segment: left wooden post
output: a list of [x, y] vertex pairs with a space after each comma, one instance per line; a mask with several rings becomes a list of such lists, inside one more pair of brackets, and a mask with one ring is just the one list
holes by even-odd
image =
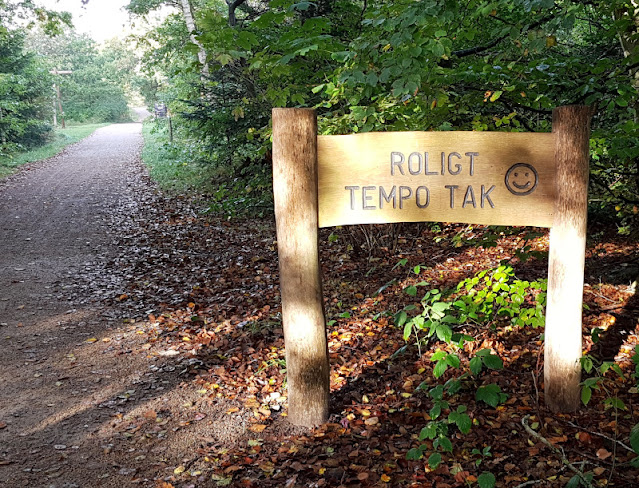
[[277, 108], [272, 111], [273, 129], [273, 186], [278, 248], [283, 325], [286, 351], [287, 376], [289, 408], [288, 413], [289, 421], [296, 425], [311, 427], [327, 422], [329, 412], [329, 365], [318, 246], [318, 179], [317, 156], [317, 118], [314, 110]]

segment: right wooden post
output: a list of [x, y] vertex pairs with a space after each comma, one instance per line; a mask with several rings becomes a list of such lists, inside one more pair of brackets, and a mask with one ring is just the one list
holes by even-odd
[[583, 106], [564, 106], [554, 109], [552, 129], [555, 136], [555, 158], [557, 166], [557, 192], [553, 224], [550, 231], [549, 268], [545, 336], [544, 379], [545, 403], [550, 410], [556, 412], [572, 412], [578, 409], [580, 402], [580, 392], [582, 345], [582, 314], [586, 235], [589, 168], [589, 147], [591, 108]]

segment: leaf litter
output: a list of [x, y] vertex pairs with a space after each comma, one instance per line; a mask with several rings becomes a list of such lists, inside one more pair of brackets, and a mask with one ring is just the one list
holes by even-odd
[[[471, 485], [491, 472], [498, 486], [524, 486], [534, 481], [547, 486], [564, 486], [574, 474], [565, 468], [568, 461], [590, 472], [599, 486], [629, 486], [639, 473], [628, 465], [634, 454], [619, 446], [639, 419], [630, 358], [637, 341], [637, 302], [628, 280], [609, 278], [637, 260], [639, 249], [607, 232], [588, 248], [584, 325], [584, 352], [603, 359], [617, 360], [625, 374], [624, 378], [609, 376], [607, 391], [595, 391], [591, 402], [574, 415], [553, 415], [543, 408], [543, 329], [509, 327], [501, 322], [495, 328], [471, 326], [465, 331], [477, 339], [460, 353], [465, 362], [472, 351], [487, 347], [503, 358], [504, 370], [490, 372], [486, 380], [498, 384], [509, 400], [495, 408], [478, 403], [470, 390], [451, 400], [450, 409], [466, 404], [473, 424], [469, 434], [453, 436], [454, 449], [435, 470], [425, 460], [410, 461], [405, 454], [420, 443], [416, 438], [430, 419], [432, 400], [419, 386], [442, 384], [452, 376], [450, 372], [435, 380], [430, 355], [449, 346], [432, 340], [419, 356], [415, 347], [405, 342], [401, 330], [393, 325], [393, 314], [410, 304], [419, 307], [419, 298], [408, 295], [404, 288], [426, 281], [429, 288], [453, 287], [463, 279], [511, 258], [519, 278], [531, 280], [546, 277], [547, 263], [544, 257], [523, 262], [512, 258], [525, 243], [542, 252], [547, 251], [547, 233], [527, 241], [519, 234], [502, 234], [491, 248], [472, 245], [489, 234], [489, 229], [455, 225], [407, 225], [393, 237], [385, 227], [376, 227], [378, 245], [367, 250], [354, 231], [336, 230], [321, 233], [321, 254], [331, 370], [331, 416], [328, 423], [312, 430], [293, 427], [286, 422], [286, 370], [277, 267], [277, 245], [273, 222], [262, 220], [226, 221], [197, 214], [186, 199], [156, 198], [151, 214], [124, 228], [119, 245], [122, 251], [108, 266], [117, 280], [105, 300], [126, 314], [144, 343], [135, 353], [147, 355], [160, 373], [180, 372], [179, 389], [189, 392], [192, 403], [165, 406], [168, 410], [134, 410], [114, 421], [114, 440], [108, 456], [125, 457], [128, 445], [136, 446], [136, 452], [160, 452], [163, 460], [150, 464], [148, 455], [131, 461], [137, 468], [133, 481], [152, 480], [159, 486], [391, 486], [450, 487]], [[527, 419], [540, 435], [564, 453], [564, 460], [522, 428], [522, 419]], [[611, 395], [623, 400], [626, 409], [612, 409], [604, 403]], [[190, 436], [189, 452], [175, 452], [181, 436]], [[600, 328], [607, 339], [594, 343], [590, 331]]]

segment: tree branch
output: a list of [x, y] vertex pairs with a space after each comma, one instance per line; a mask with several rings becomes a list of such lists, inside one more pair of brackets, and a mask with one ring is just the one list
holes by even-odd
[[[481, 53], [486, 51], [494, 47], [500, 43], [504, 40], [510, 36], [506, 34], [497, 38], [485, 45], [481, 46], [477, 46], [452, 52], [452, 56], [460, 58]], [[524, 29], [522, 29], [522, 33], [530, 30], [535, 29], [545, 23], [555, 18], [555, 14], [551, 14], [553, 15], [548, 15], [531, 24]]]
[[561, 460], [564, 465], [578, 476], [582, 484], [588, 488], [592, 488], [591, 482], [587, 480], [583, 473], [574, 466], [566, 457], [562, 450], [553, 445], [552, 443], [535, 431], [528, 425], [527, 421], [530, 416], [526, 415], [521, 419], [521, 423], [527, 433], [552, 450]]

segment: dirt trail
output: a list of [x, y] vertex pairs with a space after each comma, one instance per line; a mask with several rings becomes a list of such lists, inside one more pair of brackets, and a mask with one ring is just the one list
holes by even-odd
[[126, 393], [141, 368], [143, 359], [126, 353], [137, 340], [131, 326], [115, 318], [114, 312], [104, 309], [93, 292], [101, 287], [117, 293], [118, 281], [104, 274], [104, 265], [117, 250], [113, 244], [118, 225], [117, 216], [135, 215], [144, 194], [152, 194], [138, 159], [142, 143], [140, 123], [107, 126], [52, 159], [31, 165], [0, 185], [0, 345], [2, 357], [2, 372], [0, 376], [0, 487], [70, 487], [124, 485], [117, 478], [120, 469], [102, 455], [109, 448], [101, 445], [99, 430], [114, 412], [99, 406]]

